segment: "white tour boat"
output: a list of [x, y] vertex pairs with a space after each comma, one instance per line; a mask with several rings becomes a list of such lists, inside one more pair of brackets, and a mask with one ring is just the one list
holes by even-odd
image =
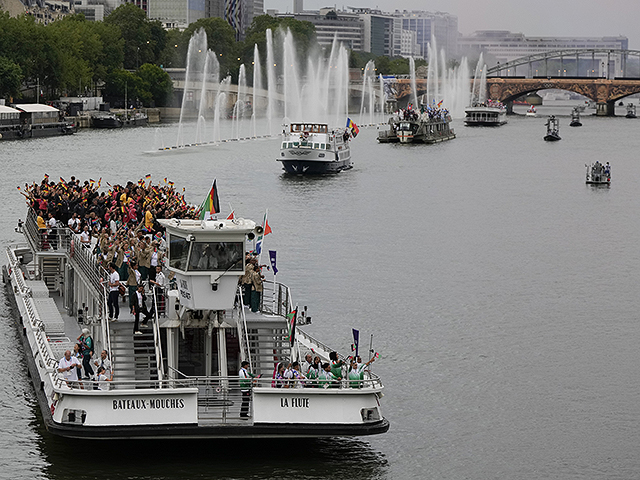
[[465, 125], [470, 126], [499, 126], [507, 123], [506, 114], [506, 108], [499, 102], [488, 101], [487, 103], [475, 104], [465, 109]]
[[280, 156], [277, 160], [282, 162], [284, 171], [291, 174], [320, 174], [335, 173], [352, 168], [353, 164], [351, 159], [350, 144], [351, 133], [348, 128], [339, 128], [330, 130], [327, 124], [307, 123], [290, 123], [283, 132]]
[[[272, 379], [275, 364], [303, 358], [308, 351], [328, 362], [331, 349], [299, 328], [310, 320], [307, 315], [291, 315], [295, 309], [288, 286], [267, 280], [259, 310], [255, 313], [245, 309], [237, 281], [245, 272], [246, 241], [261, 231], [259, 226], [247, 219], [219, 220], [159, 220], [166, 229], [167, 269], [175, 275], [175, 288], [151, 293], [153, 317], [145, 333], [133, 335], [133, 317], [122, 313], [117, 322], [107, 320], [107, 290], [103, 279], [109, 276], [90, 249], [83, 246], [78, 235], [61, 228], [46, 237], [38, 231], [35, 213], [31, 209], [24, 224], [20, 222], [16, 230], [24, 235], [26, 242], [6, 247], [8, 261], [3, 267], [3, 279], [16, 310], [16, 319], [26, 353], [25, 359], [45, 425], [51, 433], [66, 437], [96, 439], [175, 439], [358, 436], [384, 433], [390, 428], [379, 407], [384, 388], [379, 377], [367, 370], [360, 380], [297, 383], [297, 388], [286, 388]], [[72, 381], [57, 369], [66, 350], [71, 350], [82, 328], [89, 329], [97, 351], [108, 350], [114, 375], [112, 382]], [[238, 378], [240, 363], [247, 360], [253, 373], [262, 375], [249, 386]], [[212, 250], [216, 261], [198, 261]], [[241, 409], [243, 400], [249, 400], [248, 415], [243, 415]], [[289, 328], [293, 324], [293, 342]]]

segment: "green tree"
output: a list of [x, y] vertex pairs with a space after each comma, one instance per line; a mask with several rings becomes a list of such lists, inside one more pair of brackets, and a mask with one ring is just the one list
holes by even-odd
[[0, 98], [5, 98], [9, 96], [13, 97], [18, 96], [22, 80], [22, 71], [19, 65], [8, 59], [6, 57], [0, 56]]
[[207, 35], [208, 49], [216, 53], [220, 64], [220, 72], [222, 77], [231, 72], [237, 74], [239, 63], [237, 59], [235, 31], [224, 19], [211, 17], [212, 18], [202, 18], [191, 24], [184, 32], [185, 39], [187, 40], [184, 45], [184, 57], [186, 57], [188, 41], [194, 32], [201, 28], [205, 31]]
[[124, 69], [136, 69], [144, 63], [157, 63], [161, 51], [166, 47], [166, 33], [159, 23], [149, 21], [144, 11], [132, 3], [125, 3], [114, 10], [105, 20], [106, 24], [118, 27], [124, 40]]
[[161, 53], [159, 59], [159, 63], [162, 67], [169, 68], [184, 68], [185, 64], [186, 47], [188, 44], [189, 39], [182, 32], [177, 29], [168, 30], [165, 47]]
[[[161, 68], [156, 65], [148, 64], [144, 64], [137, 70], [136, 74], [142, 81], [142, 88], [150, 94], [151, 101], [155, 102], [155, 106], [165, 106], [170, 102], [173, 90], [173, 84], [171, 79], [167, 73]], [[151, 102], [145, 104], [145, 106], [151, 106]], [[144, 98], [148, 98], [145, 94]]]
[[135, 100], [139, 100], [148, 105], [152, 100], [151, 94], [145, 87], [143, 80], [136, 74], [123, 69], [117, 69], [109, 74], [105, 82], [105, 87], [103, 92], [106, 97], [111, 97], [117, 102], [124, 101], [125, 95], [129, 104], [134, 103]]

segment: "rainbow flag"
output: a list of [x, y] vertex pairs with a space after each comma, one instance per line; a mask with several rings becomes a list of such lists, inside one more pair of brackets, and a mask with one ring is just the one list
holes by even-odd
[[216, 184], [216, 180], [214, 179], [212, 186], [207, 196], [202, 203], [199, 209], [199, 219], [210, 219], [212, 214], [216, 214], [220, 212], [218, 193]]
[[351, 129], [353, 137], [355, 138], [359, 132], [359, 130], [356, 124], [349, 118], [348, 117], [346, 127], [350, 129]]

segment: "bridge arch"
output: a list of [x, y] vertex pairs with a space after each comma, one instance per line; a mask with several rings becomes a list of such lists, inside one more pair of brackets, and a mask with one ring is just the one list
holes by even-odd
[[[532, 92], [547, 89], [558, 89], [581, 94], [597, 103], [596, 115], [613, 115], [615, 103], [628, 96], [640, 92], [640, 78], [626, 77], [627, 70], [626, 65], [629, 56], [640, 57], [640, 50], [588, 49], [566, 49], [541, 53], [519, 58], [487, 69], [487, 90], [490, 98], [507, 104], [509, 109], [514, 99]], [[571, 62], [575, 70], [564, 68], [565, 63], [561, 63], [561, 68], [556, 69], [557, 63], [553, 65], [553, 71], [549, 70], [549, 60]], [[517, 76], [517, 68], [527, 64], [526, 76]], [[581, 73], [581, 64], [587, 67], [584, 75], [567, 75], [567, 71], [571, 73]], [[546, 68], [535, 68], [543, 61]], [[613, 60], [614, 69], [610, 68]], [[559, 75], [552, 75], [555, 71]]]

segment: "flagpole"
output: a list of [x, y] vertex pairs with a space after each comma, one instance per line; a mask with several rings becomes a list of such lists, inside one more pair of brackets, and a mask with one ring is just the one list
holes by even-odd
[[273, 279], [273, 283], [272, 302], [272, 310], [274, 314], [277, 314], [276, 309], [276, 273], [274, 269]]
[[268, 210], [269, 209], [266, 209], [262, 227], [263, 229], [262, 237], [262, 241], [260, 251], [258, 257], [258, 265], [261, 265], [261, 259], [262, 253], [264, 250], [264, 244], [266, 237], [264, 230], [265, 230], [267, 222]]

